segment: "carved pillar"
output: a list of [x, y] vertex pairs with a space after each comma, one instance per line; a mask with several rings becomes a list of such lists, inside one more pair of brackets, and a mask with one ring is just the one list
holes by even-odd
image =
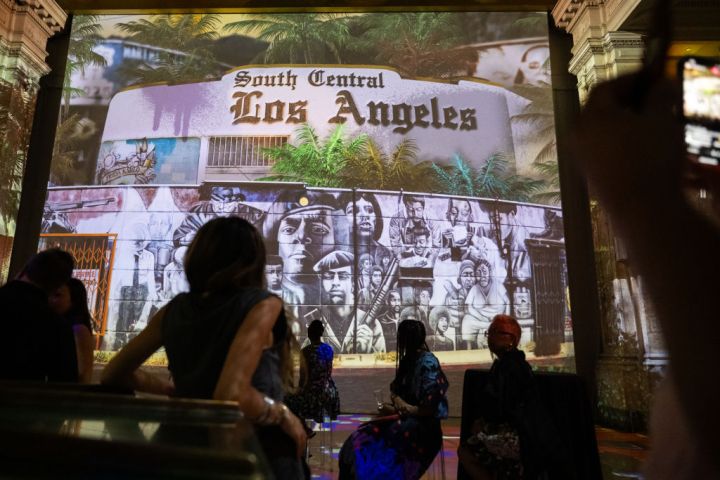
[[[649, 409], [650, 393], [657, 378], [656, 372], [668, 362], [649, 301], [643, 293], [642, 280], [632, 269], [632, 260], [627, 258], [623, 245], [615, 236], [609, 220], [600, 207], [592, 202], [592, 217], [595, 257], [599, 291], [602, 345], [597, 372], [598, 405], [602, 423], [633, 429], [644, 429]], [[573, 36], [572, 58], [568, 70], [577, 77], [580, 102], [584, 103], [591, 89], [596, 84], [636, 70], [641, 66], [644, 48], [642, 36], [619, 29], [641, 0], [560, 0], [551, 12], [557, 24]]]
[[68, 15], [52, 0], [0, 0], [0, 283], [6, 280], [20, 199], [21, 188], [30, 133], [32, 126], [36, 95], [40, 79], [50, 71], [46, 61], [46, 45], [49, 38], [62, 29]]

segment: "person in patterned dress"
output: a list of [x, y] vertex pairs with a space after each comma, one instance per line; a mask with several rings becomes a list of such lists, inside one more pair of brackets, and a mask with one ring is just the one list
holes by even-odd
[[324, 326], [321, 320], [312, 320], [308, 328], [308, 337], [311, 343], [302, 349], [303, 360], [301, 365], [300, 380], [300, 389], [297, 393], [286, 395], [286, 402], [289, 408], [300, 418], [306, 420], [312, 420], [318, 423], [322, 423], [327, 415], [332, 420], [336, 420], [340, 409], [340, 401], [338, 391], [332, 378], [333, 350], [328, 344], [321, 342], [321, 338], [324, 332]]
[[438, 360], [429, 350], [425, 341], [425, 326], [417, 318], [401, 321], [398, 330], [397, 344], [398, 360], [395, 378], [390, 386], [392, 403], [379, 406], [379, 413], [384, 416], [361, 425], [344, 443], [340, 452], [340, 480], [351, 479], [369, 480], [395, 478], [409, 480], [419, 479], [431, 464], [443, 444], [440, 420], [448, 417], [448, 405], [446, 395], [448, 383]]

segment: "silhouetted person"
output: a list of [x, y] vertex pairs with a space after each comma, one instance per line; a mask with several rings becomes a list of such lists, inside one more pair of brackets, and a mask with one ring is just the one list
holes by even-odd
[[472, 479], [534, 480], [542, 478], [557, 480], [570, 478], [565, 470], [566, 458], [557, 430], [549, 420], [539, 398], [532, 370], [525, 358], [524, 352], [518, 349], [522, 329], [516, 319], [508, 315], [500, 314], [494, 317], [487, 332], [488, 347], [496, 357], [489, 374], [489, 378], [479, 398], [478, 410], [481, 414], [473, 423], [473, 435], [458, 448], [458, 459]]
[[305, 451], [306, 435], [302, 423], [282, 402], [286, 386], [292, 383], [293, 365], [291, 347], [295, 342], [280, 298], [265, 289], [265, 249], [262, 236], [249, 222], [238, 217], [218, 217], [204, 224], [194, 236], [185, 259], [185, 270], [191, 291], [177, 296], [153, 316], [146, 327], [117, 354], [103, 371], [102, 383], [158, 393], [172, 393], [173, 387], [168, 380], [153, 376], [139, 369], [143, 362], [159, 348], [164, 347], [168, 358], [168, 366], [174, 382], [174, 394], [183, 397], [235, 401], [247, 419], [256, 425], [256, 433], [277, 479], [299, 479], [305, 476], [301, 455]]
[[[448, 383], [437, 358], [429, 350], [425, 340], [426, 334], [424, 324], [420, 321], [417, 309], [411, 307], [404, 310], [401, 316], [407, 318], [399, 324], [397, 340], [397, 365], [395, 378], [390, 386], [392, 404], [379, 405], [378, 413], [386, 416], [363, 424], [345, 441], [340, 452], [340, 479], [374, 479], [381, 478], [411, 480], [419, 479], [431, 464], [442, 446], [441, 420], [448, 417], [448, 405], [446, 395]], [[409, 310], [415, 311], [412, 316]]]
[[[596, 86], [577, 125], [574, 155], [582, 166], [596, 196], [609, 215], [613, 226], [623, 240], [635, 271], [640, 274], [653, 305], [670, 358], [668, 374], [657, 394], [651, 413], [650, 432], [651, 446], [646, 473], [646, 479], [673, 479], [720, 478], [720, 409], [720, 383], [717, 379], [717, 349], [720, 344], [720, 331], [717, 327], [717, 273], [720, 269], [720, 232], [717, 225], [717, 204], [711, 218], [694, 207], [698, 191], [687, 193], [685, 181], [692, 176], [717, 202], [720, 192], [720, 174], [717, 166], [692, 165], [687, 159], [681, 119], [682, 103], [677, 86], [667, 80], [658, 80], [639, 91], [644, 79], [637, 75], [630, 75]], [[668, 226], [680, 235], [669, 233]]]
[[74, 263], [72, 256], [67, 252], [57, 249], [49, 249], [33, 256], [24, 267], [18, 277], [0, 288], [0, 379], [65, 382], [75, 382], [78, 378], [78, 368], [72, 327], [49, 308], [48, 296], [68, 281], [72, 274]]
[[298, 415], [303, 420], [313, 420], [318, 423], [322, 423], [326, 415], [332, 420], [336, 420], [340, 410], [340, 399], [335, 383], [332, 378], [333, 350], [328, 344], [322, 342], [321, 338], [324, 332], [324, 325], [321, 320], [312, 320], [308, 328], [308, 338], [311, 343], [302, 349], [303, 360], [301, 364], [300, 375], [300, 390], [296, 393], [285, 397], [290, 409]]
[[56, 290], [50, 297], [50, 305], [52, 310], [70, 324], [72, 328], [75, 342], [79, 377], [80, 383], [91, 383], [93, 370], [95, 339], [93, 335], [92, 317], [88, 308], [88, 298], [86, 289], [82, 281], [76, 278], [70, 278], [67, 283]]

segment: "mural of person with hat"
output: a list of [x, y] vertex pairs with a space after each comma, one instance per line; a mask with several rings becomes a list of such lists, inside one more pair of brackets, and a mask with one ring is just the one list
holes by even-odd
[[337, 250], [323, 257], [314, 267], [314, 271], [320, 274], [322, 287], [320, 312], [322, 321], [325, 325], [324, 339], [338, 353], [364, 353], [385, 352], [385, 342], [381, 325], [375, 320], [370, 324], [361, 323], [366, 316], [366, 312], [354, 307], [353, 269], [354, 257], [351, 253], [341, 250]]
[[319, 296], [317, 272], [313, 268], [323, 257], [336, 249], [336, 228], [335, 221], [336, 199], [331, 193], [301, 189], [289, 189], [281, 192], [272, 205], [265, 219], [263, 230], [269, 254], [277, 254], [283, 263], [282, 287], [291, 303], [297, 305], [318, 305]]
[[243, 203], [247, 199], [239, 187], [227, 185], [203, 185], [200, 189], [200, 201], [191, 206], [187, 216], [173, 234], [173, 241], [176, 247], [189, 245], [200, 227], [209, 221], [219, 216], [238, 215], [256, 226], [263, 217], [263, 211]]

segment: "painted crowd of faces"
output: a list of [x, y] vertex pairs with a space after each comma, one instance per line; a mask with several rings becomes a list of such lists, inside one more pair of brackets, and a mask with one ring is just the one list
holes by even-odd
[[[381, 353], [395, 350], [397, 325], [410, 317], [425, 323], [430, 347], [438, 351], [486, 347], [484, 334], [494, 314], [514, 313], [525, 326], [532, 327], [532, 271], [525, 240], [533, 238], [561, 244], [563, 237], [561, 210], [544, 206], [438, 196], [295, 188], [290, 185], [253, 183], [194, 187], [154, 187], [50, 188], [43, 226], [44, 233], [67, 234], [68, 241], [81, 234], [118, 234], [113, 259], [104, 342], [104, 349], [117, 349], [146, 325], [149, 317], [173, 297], [189, 289], [183, 270], [183, 258], [199, 227], [217, 216], [237, 215], [251, 221], [262, 233], [267, 245], [266, 287], [283, 299], [291, 316], [295, 333], [304, 342], [307, 324], [318, 318], [326, 324], [325, 339], [337, 353]], [[513, 283], [513, 313], [507, 288]]]

